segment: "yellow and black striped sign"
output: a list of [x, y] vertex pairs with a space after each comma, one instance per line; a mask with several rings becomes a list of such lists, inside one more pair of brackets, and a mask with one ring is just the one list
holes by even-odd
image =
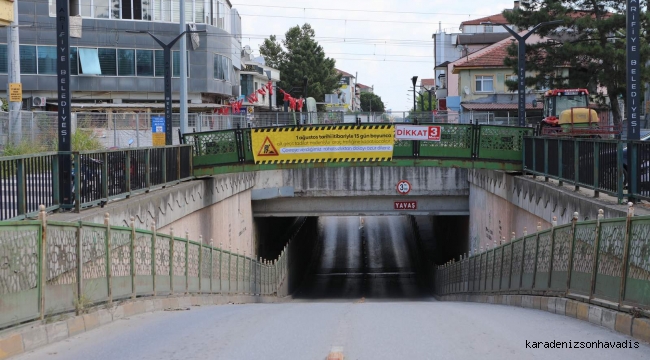
[[372, 125], [368, 126], [348, 125], [335, 125], [331, 126], [307, 126], [298, 128], [290, 127], [252, 129], [252, 148], [256, 164], [289, 164], [331, 162], [379, 161], [388, 161], [392, 159], [394, 140], [394, 130], [393, 125]]

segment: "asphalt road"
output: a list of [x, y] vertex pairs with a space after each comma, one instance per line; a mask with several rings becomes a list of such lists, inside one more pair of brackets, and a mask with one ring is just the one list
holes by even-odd
[[406, 220], [401, 218], [323, 218], [319, 222], [324, 251], [312, 275], [307, 280], [297, 299], [284, 303], [194, 307], [187, 311], [159, 312], [120, 320], [100, 328], [20, 356], [15, 359], [64, 359], [68, 360], [109, 359], [232, 359], [325, 359], [332, 349], [341, 350], [347, 359], [587, 359], [650, 359], [650, 345], [640, 344], [634, 349], [538, 349], [526, 347], [540, 341], [587, 342], [622, 342], [635, 345], [635, 340], [589, 323], [537, 310], [487, 304], [438, 302], [429, 297], [418, 273], [416, 250]]

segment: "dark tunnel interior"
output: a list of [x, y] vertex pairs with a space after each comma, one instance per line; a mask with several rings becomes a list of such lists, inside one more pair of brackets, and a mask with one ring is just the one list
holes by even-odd
[[433, 296], [434, 266], [455, 258], [468, 251], [468, 230], [469, 218], [465, 216], [336, 216], [330, 217], [280, 218], [256, 218], [258, 254], [266, 258], [277, 258], [290, 237], [295, 234], [291, 243], [288, 289], [293, 298], [310, 300], [321, 299], [418, 299]]

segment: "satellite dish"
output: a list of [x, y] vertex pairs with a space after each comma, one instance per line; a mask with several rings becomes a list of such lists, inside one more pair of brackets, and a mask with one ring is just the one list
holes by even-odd
[[465, 86], [464, 88], [464, 92], [467, 96], [468, 95], [470, 94], [470, 90], [468, 86]]

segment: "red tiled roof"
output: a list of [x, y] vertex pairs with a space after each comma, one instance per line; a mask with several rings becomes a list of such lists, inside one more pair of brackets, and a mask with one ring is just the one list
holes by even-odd
[[477, 55], [467, 60], [454, 65], [454, 68], [481, 67], [506, 67], [504, 64], [504, 59], [508, 56], [507, 49], [511, 42], [506, 39], [487, 48], [485, 52], [479, 55]]
[[352, 77], [354, 78], [355, 76], [347, 72], [337, 69], [334, 69], [343, 76], [346, 77]]
[[490, 22], [496, 24], [508, 24], [508, 22], [504, 16], [500, 13], [498, 14], [492, 15], [490, 16], [477, 19], [469, 20], [465, 21], [461, 23], [461, 26], [468, 25], [481, 25], [481, 23]]
[[355, 84], [361, 89], [371, 89], [371, 87], [360, 83]]
[[[464, 109], [469, 110], [478, 111], [501, 110], [518, 110], [518, 103], [462, 103], [461, 105]], [[537, 107], [533, 108], [532, 104], [526, 102], [526, 109], [529, 110], [535, 110], [533, 109], [542, 110], [543, 108], [543, 103], [538, 101]]]
[[421, 79], [421, 86], [435, 86], [435, 79], [433, 78], [429, 79]]

